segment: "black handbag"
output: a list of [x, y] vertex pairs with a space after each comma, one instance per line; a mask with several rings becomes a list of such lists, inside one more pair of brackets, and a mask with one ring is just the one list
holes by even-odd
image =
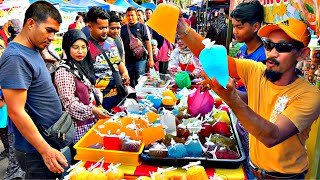
[[42, 133], [53, 147], [60, 149], [64, 148], [65, 146], [69, 146], [72, 142], [74, 138], [75, 134], [75, 128], [73, 124], [73, 119], [72, 121], [71, 115], [64, 111], [63, 113], [57, 122], [47, 129], [46, 129], [34, 118], [32, 118], [34, 122], [40, 133]]
[[117, 95], [122, 99], [126, 97], [128, 95], [128, 91], [124, 84], [123, 83], [119, 72], [115, 70], [114, 66], [113, 65], [110, 61], [108, 57], [105, 53], [105, 52], [95, 40], [90, 36], [88, 40], [90, 40], [100, 51], [103, 55], [104, 57], [107, 61], [109, 66], [112, 71], [112, 75], [114, 79], [116, 86], [117, 91]]

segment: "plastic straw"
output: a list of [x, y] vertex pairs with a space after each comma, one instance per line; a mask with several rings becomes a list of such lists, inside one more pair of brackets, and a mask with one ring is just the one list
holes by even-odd
[[108, 170], [104, 173], [106, 174], [113, 170], [117, 168], [122, 164], [120, 163], [119, 163], [115, 165], [114, 166], [112, 162], [108, 167]]
[[104, 164], [104, 159], [100, 165], [100, 169], [102, 169]]
[[104, 157], [103, 157], [91, 167], [87, 170], [90, 171], [91, 171], [98, 166], [99, 166], [99, 165], [101, 161], [104, 161]]
[[201, 161], [197, 161], [195, 162], [191, 162], [187, 165], [182, 167], [182, 168], [187, 170], [191, 167], [194, 166], [202, 164], [201, 163]]
[[163, 169], [162, 172], [163, 173], [171, 171], [178, 169], [174, 167], [168, 167], [170, 168]]
[[81, 160], [75, 164], [70, 166], [70, 168], [65, 172], [69, 172], [79, 166], [82, 162], [82, 160]]

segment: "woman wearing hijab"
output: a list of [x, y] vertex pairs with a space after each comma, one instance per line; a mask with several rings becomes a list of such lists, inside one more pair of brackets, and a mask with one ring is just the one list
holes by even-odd
[[[74, 125], [76, 130], [76, 134], [73, 141], [74, 144], [79, 141], [84, 134], [93, 126], [97, 119], [103, 118], [107, 118], [108, 116], [104, 114], [104, 109], [96, 107], [100, 102], [99, 96], [102, 97], [101, 92], [93, 87], [94, 83], [93, 67], [88, 50], [88, 45], [85, 34], [81, 30], [73, 29], [65, 33], [63, 37], [62, 48], [65, 52], [67, 58], [64, 61], [58, 68], [55, 73], [55, 84], [61, 101], [65, 109], [72, 117], [74, 121]], [[76, 154], [73, 151], [72, 145], [69, 145], [73, 156]]]
[[193, 77], [200, 77], [200, 73], [202, 69], [198, 59], [181, 39], [178, 35], [176, 38], [177, 46], [172, 52], [170, 58], [168, 67], [171, 74], [175, 75], [173, 74], [179, 73], [182, 71], [186, 71]]

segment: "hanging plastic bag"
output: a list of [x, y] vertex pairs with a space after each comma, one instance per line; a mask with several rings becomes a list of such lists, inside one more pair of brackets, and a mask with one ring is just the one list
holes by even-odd
[[175, 80], [178, 87], [182, 89], [182, 88], [187, 87], [185, 88], [190, 88], [191, 86], [191, 81], [189, 75], [186, 71], [182, 71], [182, 72], [175, 74]]
[[205, 47], [201, 52], [199, 56], [202, 67], [207, 76], [211, 79], [216, 78], [220, 85], [221, 85], [226, 88], [229, 78], [228, 65], [227, 52], [225, 47], [221, 45], [214, 45], [214, 42], [210, 42], [210, 39], [206, 39], [202, 41], [205, 46]]
[[201, 94], [200, 87], [198, 87], [196, 91], [188, 96], [188, 102], [187, 100], [188, 106], [188, 108], [190, 115], [194, 117], [198, 115], [199, 114], [201, 114], [201, 116], [204, 116], [211, 111], [214, 105], [214, 100], [208, 90], [207, 90], [202, 93]]

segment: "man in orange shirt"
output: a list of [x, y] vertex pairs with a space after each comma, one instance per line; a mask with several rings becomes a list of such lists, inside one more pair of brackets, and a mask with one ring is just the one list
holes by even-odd
[[[258, 179], [304, 179], [309, 164], [305, 144], [307, 138], [312, 124], [319, 116], [320, 112], [320, 91], [297, 75], [295, 69], [297, 62], [302, 60], [309, 55], [310, 49], [307, 47], [311, 37], [306, 25], [302, 22], [293, 18], [289, 18], [280, 22], [263, 26], [259, 31], [258, 36], [265, 37], [264, 44], [267, 58], [266, 65], [249, 60], [240, 60], [229, 57], [228, 62], [229, 75], [237, 80], [241, 80], [245, 84], [247, 91], [248, 104], [246, 104], [236, 92], [234, 81], [230, 79], [226, 89], [219, 84], [216, 79], [209, 80], [207, 76], [205, 82], [228, 104], [244, 127], [248, 130], [249, 134], [250, 165], [253, 173]], [[199, 55], [204, 46], [201, 43], [202, 37], [184, 23], [183, 19], [180, 17], [177, 29], [178, 33], [188, 45], [195, 55]], [[213, 63], [218, 60], [214, 58]]]

